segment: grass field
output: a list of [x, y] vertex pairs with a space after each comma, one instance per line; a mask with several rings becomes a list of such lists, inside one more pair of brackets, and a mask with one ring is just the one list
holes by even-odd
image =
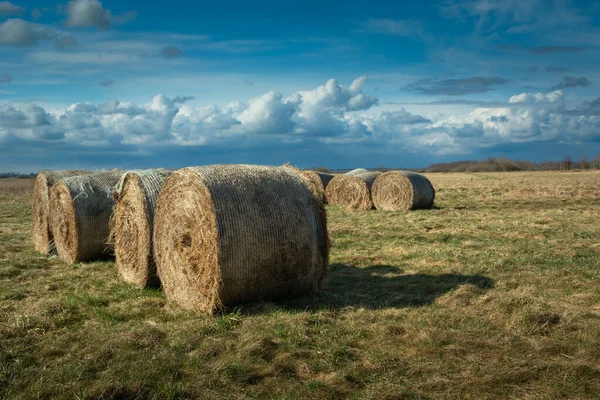
[[170, 305], [159, 290], [140, 291], [120, 282], [113, 262], [68, 265], [36, 254], [30, 242], [30, 194], [0, 194], [0, 398], [128, 399], [231, 398], [325, 399], [330, 398], [405, 399], [600, 399], [600, 172], [531, 173], [428, 174], [437, 191], [435, 210], [409, 212], [354, 212], [328, 207], [329, 230], [332, 243], [328, 289], [320, 295], [281, 302], [258, 302], [209, 318]]

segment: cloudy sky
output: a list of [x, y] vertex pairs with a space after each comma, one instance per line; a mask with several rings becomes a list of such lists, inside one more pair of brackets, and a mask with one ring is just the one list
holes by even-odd
[[306, 0], [302, 2], [268, 1], [237, 1], [202, 3], [190, 0], [153, 1], [77, 0], [59, 3], [54, 0], [0, 1], [0, 171], [34, 172], [42, 168], [178, 167], [217, 163], [295, 164], [301, 167], [424, 167], [431, 163], [502, 156], [536, 160], [600, 156], [600, 4], [594, 1], [542, 0], [442, 0], [437, 2], [380, 0], [335, 2]]

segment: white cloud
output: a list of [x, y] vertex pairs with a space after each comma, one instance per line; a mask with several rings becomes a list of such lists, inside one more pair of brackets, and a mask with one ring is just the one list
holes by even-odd
[[546, 94], [540, 93], [523, 93], [516, 95], [511, 96], [509, 99], [509, 103], [553, 103], [561, 101], [564, 97], [564, 93], [560, 90], [557, 90]]
[[121, 25], [129, 23], [135, 20], [137, 16], [137, 10], [132, 10], [120, 15], [113, 16], [110, 10], [105, 9], [99, 0], [71, 0], [67, 7], [67, 19], [65, 23], [67, 27], [75, 28], [94, 27], [98, 29], [105, 30], [109, 29], [113, 25]]
[[298, 145], [317, 142], [342, 146], [352, 144], [388, 151], [392, 149], [414, 153], [425, 152], [438, 155], [467, 154], [478, 149], [513, 143], [527, 143], [552, 140], [563, 142], [595, 140], [600, 129], [600, 118], [593, 107], [596, 102], [587, 103], [573, 110], [567, 110], [562, 102], [563, 93], [522, 94], [511, 97], [512, 100], [499, 107], [477, 107], [465, 113], [448, 116], [437, 116], [431, 120], [403, 109], [376, 111], [377, 99], [361, 92], [367, 78], [360, 77], [346, 87], [332, 79], [312, 90], [296, 92], [287, 97], [275, 91], [270, 91], [245, 103], [235, 102], [225, 106], [209, 105], [195, 108], [184, 103], [190, 96], [167, 97], [161, 94], [142, 105], [111, 100], [101, 104], [77, 103], [64, 109], [49, 112], [34, 104], [0, 106], [0, 140], [9, 136], [29, 140], [61, 141], [74, 146], [102, 146], [129, 145], [141, 149], [169, 146], [220, 146], [227, 149], [251, 145], [271, 146], [275, 144]]
[[11, 3], [12, 2], [4, 1], [0, 1], [0, 16], [6, 16], [21, 15], [23, 14], [25, 10], [24, 8]]
[[38, 41], [45, 40], [52, 40], [56, 35], [56, 33], [50, 29], [41, 25], [30, 23], [18, 18], [10, 19], [0, 24], [0, 45], [27, 46], [34, 46]]

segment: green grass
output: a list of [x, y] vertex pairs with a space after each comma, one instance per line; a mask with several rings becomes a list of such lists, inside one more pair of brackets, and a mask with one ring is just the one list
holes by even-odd
[[244, 305], [212, 317], [185, 311], [168, 302], [160, 290], [137, 290], [119, 281], [113, 261], [71, 265], [35, 254], [30, 243], [30, 196], [13, 194], [0, 197], [0, 398], [118, 399], [243, 398], [312, 399], [415, 399], [600, 398], [600, 173], [430, 175], [437, 190], [436, 209], [410, 212], [354, 212], [328, 207], [328, 219], [332, 246], [327, 290], [318, 295], [279, 302], [265, 301]]

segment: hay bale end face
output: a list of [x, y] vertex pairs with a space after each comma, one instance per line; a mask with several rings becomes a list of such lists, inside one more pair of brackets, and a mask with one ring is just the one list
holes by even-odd
[[408, 171], [389, 171], [378, 177], [373, 184], [372, 191], [372, 197], [375, 207], [379, 210], [389, 211], [404, 210], [428, 209], [433, 206], [435, 195], [435, 190], [430, 181], [424, 176], [420, 174]]
[[113, 197], [116, 203], [110, 226], [111, 230], [110, 243], [114, 245], [117, 269], [123, 280], [140, 288], [159, 286], [152, 249], [152, 239], [155, 205], [164, 182], [172, 172], [167, 170], [157, 169], [153, 170], [130, 171], [123, 174], [113, 193]]
[[224, 307], [262, 298], [282, 298], [319, 290], [326, 274], [328, 262], [328, 240], [325, 211], [322, 203], [316, 199], [299, 176], [287, 168], [246, 165], [216, 165], [212, 166], [187, 168], [177, 171], [166, 180], [157, 202], [154, 235], [154, 249], [158, 273], [167, 297], [183, 307], [210, 313]]
[[112, 247], [107, 243], [110, 232], [109, 223], [115, 203], [112, 196], [114, 188], [124, 171], [113, 170], [66, 178], [55, 183], [51, 190], [50, 198], [51, 216], [51, 227], [58, 256], [66, 262], [90, 261], [112, 253]]
[[376, 178], [381, 175], [381, 172], [375, 171], [373, 172], [368, 172], [356, 175], [349, 175], [345, 174], [335, 176], [330, 182], [327, 187], [326, 196], [328, 203], [335, 205], [342, 206], [348, 209], [368, 211], [374, 207], [371, 198], [371, 187]]
[[39, 172], [36, 178], [33, 191], [32, 217], [33, 221], [32, 237], [35, 250], [43, 254], [51, 254], [54, 249], [53, 237], [50, 226], [50, 189], [55, 182], [61, 179], [69, 177], [82, 175], [91, 173], [90, 171], [80, 170], [50, 171], [44, 170]]

